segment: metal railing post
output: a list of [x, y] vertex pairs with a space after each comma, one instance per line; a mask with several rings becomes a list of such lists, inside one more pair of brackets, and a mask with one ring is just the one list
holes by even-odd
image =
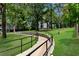
[[21, 40], [21, 54], [22, 52], [22, 38]]
[[53, 45], [53, 36], [51, 36], [51, 45]]
[[46, 55], [48, 55], [48, 45], [46, 40]]
[[31, 48], [32, 46], [32, 35], [31, 37]]

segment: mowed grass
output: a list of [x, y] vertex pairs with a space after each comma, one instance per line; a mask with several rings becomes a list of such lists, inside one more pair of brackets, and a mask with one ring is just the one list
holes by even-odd
[[[0, 34], [0, 56], [13, 56], [18, 54], [21, 53], [21, 46], [20, 48], [21, 44], [21, 40], [19, 39], [22, 39], [22, 44], [25, 44], [22, 48], [23, 52], [24, 51], [30, 48], [31, 46], [31, 43], [29, 43], [28, 42], [32, 41], [31, 40], [31, 37], [26, 36], [28, 35], [24, 35], [12, 34], [7, 34], [7, 38], [5, 39], [4, 40]], [[32, 42], [32, 45], [34, 45], [36, 42], [36, 39], [33, 37], [32, 36], [32, 40], [35, 40], [35, 41]], [[17, 47], [17, 48], [15, 48], [13, 47]], [[7, 49], [12, 49], [10, 50]], [[27, 43], [26, 45], [27, 42], [28, 43], [28, 45]], [[20, 46], [18, 47], [16, 46]], [[14, 48], [14, 49], [13, 50], [13, 48]], [[5, 51], [6, 50], [8, 51]], [[3, 51], [3, 52], [2, 53], [2, 51]]]
[[55, 56], [79, 56], [79, 39], [75, 37], [74, 31], [75, 33], [74, 28], [63, 28], [61, 29], [55, 29], [50, 31], [44, 32], [52, 35], [53, 35], [55, 42], [55, 46], [54, 50], [52, 54]]

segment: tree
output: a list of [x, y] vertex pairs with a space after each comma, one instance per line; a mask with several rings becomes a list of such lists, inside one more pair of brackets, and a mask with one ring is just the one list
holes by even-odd
[[1, 4], [0, 5], [2, 5], [2, 37], [5, 38], [6, 38], [6, 4]]
[[79, 31], [79, 4], [74, 4], [76, 3], [72, 4], [66, 4], [64, 7], [66, 11], [63, 11], [66, 13], [64, 14], [66, 17], [67, 18], [70, 20], [66, 20], [70, 22], [70, 26], [72, 24], [74, 24], [76, 32], [76, 36], [78, 37]]
[[59, 4], [53, 4], [53, 8], [55, 13], [56, 13], [56, 19], [57, 17], [56, 24], [57, 28], [63, 27], [62, 26], [62, 12], [63, 4], [57, 3]]
[[17, 5], [15, 4], [7, 4], [7, 16], [9, 17], [7, 17], [9, 21], [13, 26], [13, 32], [15, 32], [17, 20], [16, 19], [17, 9]]
[[38, 32], [39, 28], [39, 21], [43, 20], [42, 16], [43, 14], [43, 10], [44, 4], [32, 4], [33, 6], [32, 5], [33, 11], [33, 20], [34, 18], [32, 25], [33, 23], [33, 28], [35, 28]]

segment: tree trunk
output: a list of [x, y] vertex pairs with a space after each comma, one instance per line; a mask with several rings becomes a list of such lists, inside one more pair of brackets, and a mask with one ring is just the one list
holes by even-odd
[[50, 15], [50, 27], [52, 30], [52, 5], [51, 3]]
[[34, 15], [36, 16], [36, 30], [39, 31], [39, 22], [38, 24], [39, 20], [38, 22], [39, 18], [39, 15], [38, 14]]
[[79, 33], [79, 24], [77, 22], [78, 18], [77, 16], [75, 28], [76, 33], [76, 37], [78, 37]]
[[2, 37], [5, 38], [6, 38], [6, 4], [1, 4], [3, 5], [2, 16]]
[[43, 26], [43, 22], [41, 20], [41, 30]]
[[78, 27], [79, 25], [77, 24], [75, 25], [76, 37], [78, 37]]
[[60, 28], [60, 23], [58, 23], [58, 28]]
[[52, 19], [50, 22], [50, 27], [52, 30]]
[[39, 23], [38, 25], [38, 20], [36, 20], [36, 24], [35, 27], [36, 25], [36, 30], [39, 31], [39, 26], [38, 28]]
[[47, 29], [49, 29], [49, 25], [47, 21]]
[[16, 32], [16, 25], [14, 25], [13, 28], [13, 32]]

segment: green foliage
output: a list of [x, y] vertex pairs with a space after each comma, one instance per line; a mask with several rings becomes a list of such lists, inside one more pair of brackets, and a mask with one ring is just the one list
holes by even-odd
[[79, 18], [79, 10], [79, 4], [74, 4], [76, 3], [72, 4], [65, 4], [63, 10], [63, 14], [64, 12], [63, 16], [64, 20], [68, 20], [68, 23], [70, 21], [74, 23], [78, 23], [79, 21], [79, 19], [77, 21], [77, 18]]
[[[19, 29], [30, 29], [28, 28], [32, 29], [35, 28], [33, 29], [38, 29], [38, 23], [39, 21], [48, 22], [55, 23], [56, 25], [60, 25], [58, 24], [65, 26], [65, 25], [69, 26], [70, 23], [71, 25], [75, 23], [79, 23], [78, 17], [79, 19], [78, 15], [79, 17], [79, 4], [73, 3], [75, 4], [71, 3], [73, 4], [41, 4], [43, 3], [39, 4], [33, 4], [35, 3], [31, 4], [6, 4], [7, 10], [6, 9], [7, 13], [6, 11], [7, 15], [7, 23], [11, 26], [17, 25], [15, 26]], [[31, 26], [28, 26], [29, 25]]]

